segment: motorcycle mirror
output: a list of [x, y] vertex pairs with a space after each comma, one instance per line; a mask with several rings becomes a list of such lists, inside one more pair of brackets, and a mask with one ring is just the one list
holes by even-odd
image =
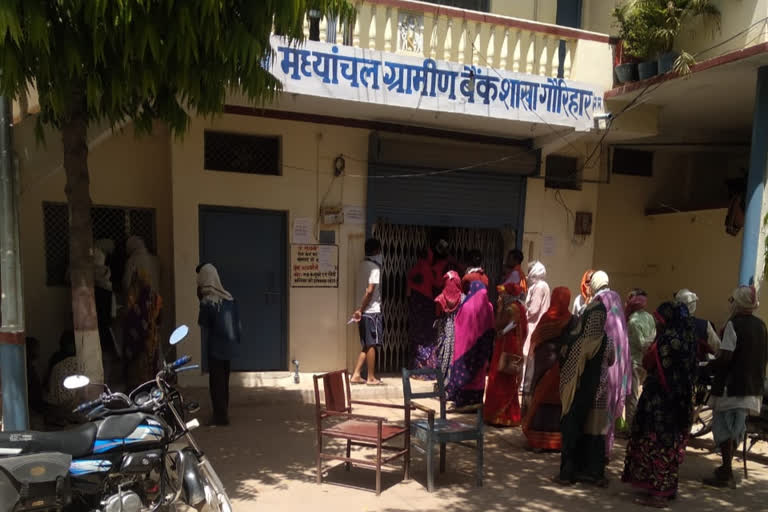
[[73, 375], [65, 378], [63, 382], [63, 386], [67, 389], [71, 390], [78, 389], [82, 388], [90, 384], [90, 380], [87, 376], [81, 375]]
[[182, 341], [189, 333], [189, 329], [187, 325], [181, 325], [174, 330], [170, 337], [170, 345], [175, 345]]

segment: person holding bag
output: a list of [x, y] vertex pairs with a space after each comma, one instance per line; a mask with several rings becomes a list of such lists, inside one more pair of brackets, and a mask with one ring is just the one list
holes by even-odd
[[523, 364], [523, 344], [527, 336], [527, 319], [525, 307], [521, 299], [522, 291], [520, 285], [509, 283], [497, 288], [499, 295], [496, 316], [496, 334], [485, 399], [484, 419], [487, 424], [501, 427], [518, 426], [521, 421], [521, 412], [518, 391], [521, 383]]

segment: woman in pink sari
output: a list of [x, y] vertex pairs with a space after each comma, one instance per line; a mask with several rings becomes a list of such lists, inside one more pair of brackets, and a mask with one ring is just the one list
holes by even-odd
[[495, 333], [495, 327], [493, 307], [488, 298], [487, 288], [481, 280], [471, 282], [469, 293], [458, 311], [455, 321], [455, 346], [449, 381], [446, 390], [448, 400], [453, 401], [458, 408], [482, 403], [489, 361], [493, 348]]
[[607, 386], [608, 411], [611, 419], [606, 436], [606, 456], [609, 460], [615, 437], [615, 423], [623, 414], [626, 396], [632, 392], [632, 361], [623, 302], [619, 294], [609, 289], [609, 279], [606, 273], [601, 270], [593, 274], [590, 283], [593, 300], [598, 300], [604, 305], [607, 315], [605, 325], [605, 332], [615, 348], [615, 363], [609, 367]]

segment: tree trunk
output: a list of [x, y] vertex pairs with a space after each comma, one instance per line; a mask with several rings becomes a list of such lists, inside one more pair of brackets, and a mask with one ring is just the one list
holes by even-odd
[[88, 163], [87, 129], [88, 121], [85, 93], [81, 90], [72, 96], [69, 115], [61, 127], [64, 157], [63, 161], [67, 179], [65, 191], [68, 199], [70, 231], [70, 274], [72, 298], [73, 325], [75, 336], [77, 356], [82, 372], [90, 378], [92, 382], [103, 383], [104, 377], [94, 293], [93, 258], [93, 243]]

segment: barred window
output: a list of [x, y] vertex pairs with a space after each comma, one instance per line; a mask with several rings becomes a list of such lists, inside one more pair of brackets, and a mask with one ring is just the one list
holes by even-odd
[[206, 170], [268, 175], [281, 175], [281, 138], [277, 136], [269, 136], [238, 134], [214, 131], [205, 131], [204, 138], [204, 166]]
[[[111, 239], [115, 245], [115, 253], [111, 259], [110, 266], [113, 275], [112, 280], [118, 291], [125, 259], [125, 243], [128, 238], [135, 235], [142, 238], [150, 252], [156, 253], [156, 215], [154, 209], [148, 209], [112, 206], [93, 206], [91, 210], [92, 231], [94, 240]], [[67, 203], [43, 202], [43, 210], [46, 268], [46, 282], [48, 286], [68, 286], [67, 272], [69, 265], [69, 225], [68, 208]]]

